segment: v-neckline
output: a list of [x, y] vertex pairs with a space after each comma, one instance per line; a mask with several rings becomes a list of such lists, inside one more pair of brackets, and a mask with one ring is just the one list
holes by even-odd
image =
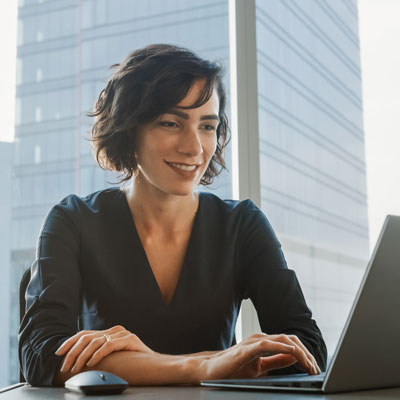
[[182, 283], [186, 267], [188, 255], [193, 245], [192, 243], [194, 234], [197, 227], [197, 220], [198, 222], [201, 207], [202, 197], [201, 192], [198, 192], [198, 203], [197, 210], [195, 214], [191, 231], [184, 255], [183, 261], [176, 286], [170, 301], [166, 303], [159, 285], [155, 276], [139, 234], [131, 211], [129, 205], [126, 192], [124, 190], [120, 189], [121, 190], [126, 208], [130, 216], [130, 226], [132, 227], [136, 240], [138, 241], [143, 260], [145, 261], [147, 272], [151, 275], [151, 280], [157, 291], [160, 301], [164, 307], [169, 308], [172, 306]]

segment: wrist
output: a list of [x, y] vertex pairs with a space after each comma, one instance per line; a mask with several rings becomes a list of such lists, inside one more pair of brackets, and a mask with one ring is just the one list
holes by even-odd
[[204, 372], [208, 358], [204, 357], [194, 356], [190, 356], [184, 358], [183, 364], [184, 374], [186, 377], [186, 381], [191, 384], [196, 385], [200, 385], [201, 381], [204, 380]]

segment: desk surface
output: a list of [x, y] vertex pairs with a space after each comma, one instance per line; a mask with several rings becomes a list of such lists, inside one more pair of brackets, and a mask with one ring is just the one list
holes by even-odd
[[34, 400], [55, 399], [74, 400], [83, 399], [90, 400], [94, 399], [111, 400], [119, 399], [152, 400], [154, 399], [167, 400], [237, 400], [241, 399], [248, 400], [284, 400], [297, 399], [308, 400], [312, 399], [319, 400], [353, 400], [357, 399], [368, 400], [398, 400], [400, 397], [400, 388], [369, 391], [323, 395], [311, 394], [258, 391], [242, 390], [238, 391], [188, 386], [148, 387], [130, 387], [123, 393], [119, 395], [89, 396], [81, 395], [62, 388], [39, 388], [26, 385], [0, 394], [1, 400]]

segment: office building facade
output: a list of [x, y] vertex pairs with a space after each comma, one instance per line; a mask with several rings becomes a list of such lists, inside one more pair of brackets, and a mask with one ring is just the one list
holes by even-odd
[[307, 299], [322, 330], [330, 352], [334, 350], [368, 260], [369, 252], [365, 159], [357, 1], [304, 0], [300, 2], [287, 0], [271, 1], [258, 0], [256, 4], [257, 53], [261, 203], [262, 209], [268, 216], [280, 239], [289, 267], [296, 270]]
[[10, 324], [10, 257], [11, 241], [10, 237], [11, 225], [12, 186], [13, 143], [5, 142], [0, 142], [0, 181], [3, 188], [5, 189], [0, 197], [0, 267], [1, 271], [0, 290], [0, 323], [1, 327], [0, 334], [0, 387], [5, 386], [8, 382], [8, 366], [10, 342], [9, 340]]

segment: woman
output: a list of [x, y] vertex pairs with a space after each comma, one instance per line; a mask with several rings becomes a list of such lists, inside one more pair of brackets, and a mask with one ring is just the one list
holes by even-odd
[[[326, 365], [326, 348], [320, 332], [307, 307], [294, 272], [288, 269], [277, 239], [263, 213], [250, 201], [222, 200], [212, 194], [194, 192], [198, 183], [209, 184], [225, 165], [222, 156], [227, 140], [226, 98], [219, 66], [202, 59], [186, 49], [168, 45], [152, 45], [131, 53], [117, 68], [99, 97], [93, 114], [97, 119], [92, 130], [93, 147], [100, 166], [125, 173], [122, 187], [99, 191], [83, 198], [71, 194], [49, 211], [42, 228], [30, 283], [27, 290], [27, 311], [21, 325], [19, 341], [20, 363], [27, 381], [34, 385], [61, 384], [72, 375], [87, 369], [105, 370], [116, 374], [133, 384], [149, 384], [198, 383], [202, 380], [235, 377], [259, 377], [276, 371], [285, 373], [303, 371], [317, 375]], [[263, 333], [250, 336], [239, 344], [235, 344], [234, 329], [241, 301], [249, 297], [256, 307]]]

